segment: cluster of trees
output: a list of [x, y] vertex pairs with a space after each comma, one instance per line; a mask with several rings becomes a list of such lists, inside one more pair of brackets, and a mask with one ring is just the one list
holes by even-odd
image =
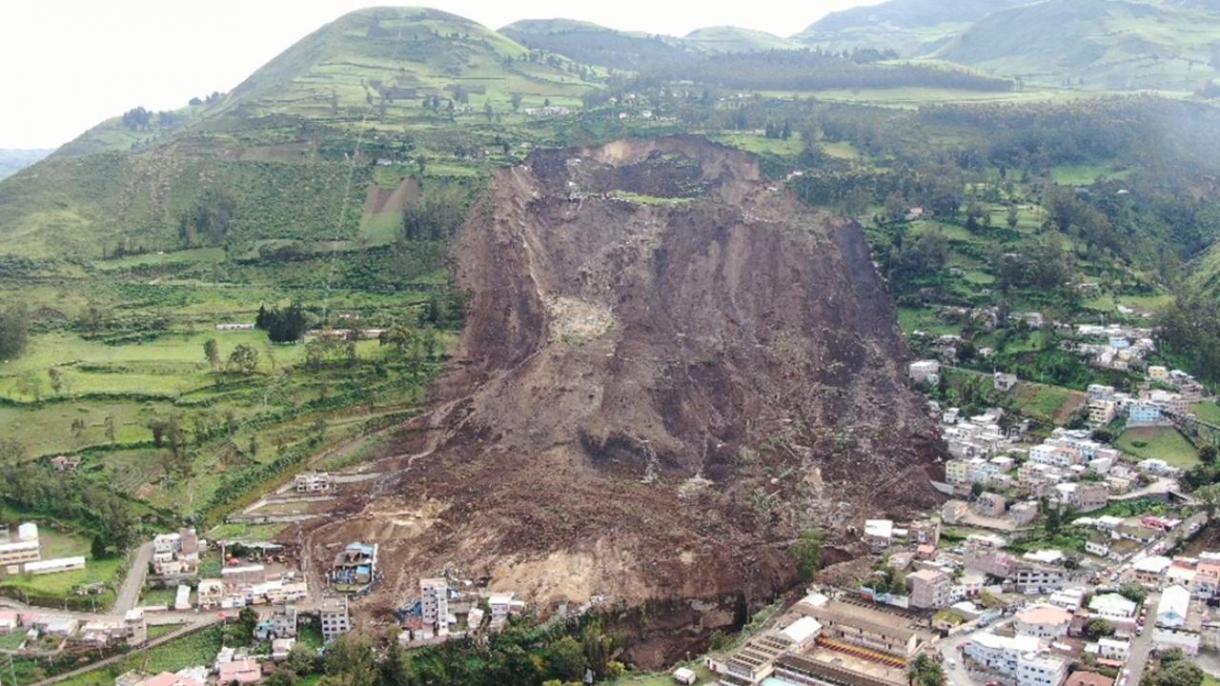
[[790, 122], [786, 120], [781, 124], [776, 124], [771, 122], [767, 122], [764, 131], [766, 138], [787, 140], [791, 137], [792, 133]]
[[1005, 293], [1017, 288], [1030, 288], [1045, 294], [1051, 294], [1072, 292], [1071, 285], [1075, 272], [1073, 256], [1063, 245], [1055, 234], [1050, 234], [1032, 248], [1019, 252], [1003, 252], [992, 256], [992, 270], [996, 277], [997, 286]]
[[821, 569], [823, 538], [822, 532], [814, 528], [802, 532], [798, 539], [791, 547], [789, 552], [796, 559], [798, 571], [802, 580], [807, 582], [812, 581], [817, 572]]
[[1215, 297], [1199, 289], [1183, 288], [1161, 314], [1158, 320], [1160, 343], [1163, 351], [1172, 357], [1184, 361], [1203, 378], [1213, 380], [1220, 379], [1220, 347], [1214, 343], [1220, 339], [1220, 306]]
[[207, 339], [203, 346], [205, 358], [211, 368], [215, 371], [222, 369], [230, 373], [252, 374], [257, 368], [259, 359], [258, 350], [247, 344], [239, 344], [230, 352], [227, 361], [222, 361], [222, 357], [218, 342], [214, 339]]
[[142, 106], [138, 106], [123, 113], [121, 120], [124, 126], [133, 130], [139, 130], [146, 129], [150, 124], [152, 119], [153, 113]]
[[188, 103], [191, 106], [209, 105], [220, 100], [224, 97], [224, 94], [218, 91], [214, 91], [202, 98], [196, 96], [191, 98]]
[[1204, 683], [1205, 675], [1203, 671], [1191, 661], [1186, 658], [1180, 649], [1175, 649], [1162, 654], [1159, 663], [1159, 667], [1151, 671], [1147, 671], [1141, 681], [1139, 686], [1200, 686]]
[[201, 244], [218, 245], [224, 242], [233, 224], [237, 207], [236, 201], [228, 193], [209, 187], [190, 208], [179, 216], [178, 236], [182, 246], [188, 248]]
[[[5, 460], [0, 466], [0, 500], [18, 510], [80, 523], [103, 542], [101, 548], [113, 551], [122, 551], [134, 542], [136, 535], [136, 520], [130, 513], [127, 502], [117, 495], [79, 475], [66, 475], [54, 473], [48, 466], [26, 462]], [[4, 451], [13, 450], [11, 446]]]
[[296, 342], [302, 338], [309, 325], [309, 319], [300, 303], [295, 302], [286, 308], [273, 307], [269, 309], [264, 306], [260, 306], [255, 323], [256, 328], [266, 331], [271, 341], [281, 343]]
[[946, 682], [946, 677], [939, 663], [925, 653], [919, 655], [911, 664], [908, 671], [909, 681], [912, 686], [944, 686]]
[[402, 236], [406, 241], [435, 240], [443, 240], [453, 235], [464, 221], [469, 205], [469, 193], [460, 186], [451, 184], [428, 187], [421, 196], [419, 200], [404, 212], [402, 224]]
[[0, 312], [0, 360], [14, 359], [24, 353], [27, 343], [30, 317], [27, 307], [21, 302], [13, 302]]
[[893, 289], [898, 293], [908, 293], [941, 273], [947, 263], [949, 252], [947, 240], [941, 232], [925, 232], [910, 236], [897, 235], [892, 247], [878, 255]]
[[606, 632], [597, 620], [542, 626], [532, 619], [512, 620], [506, 629], [481, 641], [469, 639], [450, 641], [440, 646], [405, 652], [393, 638], [378, 639], [367, 634], [353, 633], [340, 638], [329, 646], [320, 664], [291, 661], [267, 682], [273, 686], [292, 685], [310, 669], [320, 668], [325, 675], [321, 683], [329, 686], [500, 686], [504, 684], [582, 684], [590, 671], [597, 680], [616, 677], [626, 668], [613, 658], [623, 643], [619, 638]]

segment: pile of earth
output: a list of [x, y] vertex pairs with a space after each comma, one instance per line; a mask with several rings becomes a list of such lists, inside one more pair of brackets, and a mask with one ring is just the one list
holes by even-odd
[[418, 579], [447, 569], [516, 593], [545, 608], [596, 603], [619, 610], [635, 639], [628, 658], [645, 665], [658, 665], [699, 647], [713, 629], [732, 629], [745, 612], [799, 583], [789, 549], [802, 530], [820, 526], [840, 548], [836, 559], [851, 557], [849, 529], [866, 517], [906, 514], [937, 502], [926, 471], [938, 462], [935, 432], [918, 396], [903, 381], [908, 352], [897, 330], [895, 310], [858, 225], [808, 206], [761, 175], [755, 158], [697, 137], [621, 141], [596, 148], [537, 151], [522, 165], [500, 170], [454, 242], [452, 256], [457, 283], [471, 295], [467, 321], [454, 361], [431, 390], [430, 411], [404, 429], [380, 466], [387, 473], [309, 535], [319, 560], [341, 542], [379, 542], [386, 577], [369, 605], [393, 607], [411, 595]]

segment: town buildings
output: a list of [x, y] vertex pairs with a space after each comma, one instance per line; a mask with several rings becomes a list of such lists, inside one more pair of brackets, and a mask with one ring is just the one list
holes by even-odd
[[194, 528], [182, 528], [177, 533], [160, 534], [154, 537], [153, 543], [154, 549], [151, 565], [153, 574], [159, 577], [169, 578], [195, 576], [198, 572], [200, 553], [200, 542]]

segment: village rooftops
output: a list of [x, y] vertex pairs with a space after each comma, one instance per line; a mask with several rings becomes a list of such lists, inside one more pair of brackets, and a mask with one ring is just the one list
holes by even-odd
[[1014, 654], [1021, 654], [1035, 652], [1041, 648], [1041, 643], [1037, 637], [1024, 635], [1018, 636], [1003, 636], [989, 632], [984, 632], [971, 635], [971, 641], [985, 648], [1010, 652]]
[[1113, 679], [1094, 672], [1078, 671], [1071, 674], [1064, 683], [1063, 686], [1113, 686], [1114, 682]]
[[1163, 574], [1172, 563], [1170, 558], [1162, 556], [1149, 556], [1133, 562], [1132, 568], [1138, 573], [1158, 574]]
[[809, 654], [786, 654], [779, 657], [776, 662], [777, 674], [781, 680], [787, 671], [800, 678], [812, 677], [822, 683], [840, 684], [844, 686], [902, 686], [906, 684], [904, 670], [890, 669], [878, 664], [855, 658], [848, 654], [825, 650], [819, 650]]
[[804, 616], [789, 625], [779, 632], [781, 637], [796, 645], [804, 645], [811, 641], [821, 630], [821, 625], [814, 617]]
[[139, 682], [137, 686], [203, 686], [204, 682], [196, 679], [190, 676], [166, 672], [162, 673]]

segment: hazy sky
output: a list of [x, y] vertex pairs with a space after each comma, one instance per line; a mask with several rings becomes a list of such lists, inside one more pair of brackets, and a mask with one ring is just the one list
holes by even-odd
[[[153, 110], [183, 106], [190, 97], [217, 90], [225, 92], [299, 38], [348, 11], [384, 3], [364, 0], [0, 0], [0, 84], [4, 97], [0, 112], [0, 148], [56, 147], [104, 119], [141, 104]], [[764, 0], [696, 3], [655, 0], [439, 0], [407, 3], [434, 6], [497, 28], [516, 19], [562, 17], [586, 20], [615, 28], [680, 35], [702, 26], [732, 24], [790, 36], [830, 11], [879, 0]]]

